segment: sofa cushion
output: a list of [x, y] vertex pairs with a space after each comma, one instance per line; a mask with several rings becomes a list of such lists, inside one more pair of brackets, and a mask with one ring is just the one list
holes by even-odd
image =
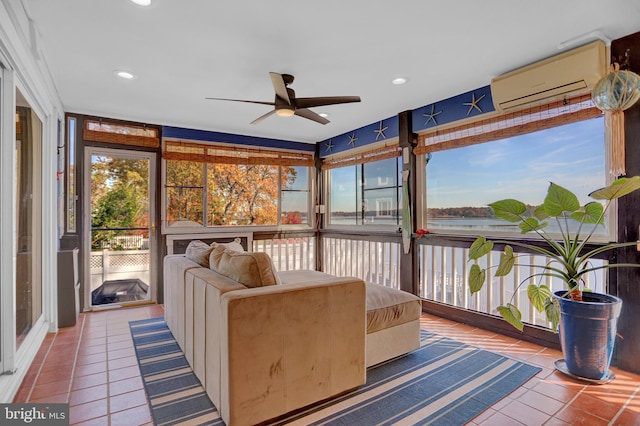
[[213, 248], [209, 245], [202, 241], [198, 240], [192, 240], [188, 245], [185, 252], [185, 256], [190, 259], [202, 266], [208, 268], [209, 266], [209, 260], [210, 254]]
[[279, 284], [271, 259], [266, 253], [260, 252], [240, 252], [233, 250], [221, 245], [212, 248], [209, 259], [210, 269], [236, 281], [248, 287], [259, 287]]
[[407, 292], [377, 284], [371, 283], [366, 283], [367, 326], [367, 333], [378, 331], [416, 320], [420, 318], [422, 307], [420, 298]]

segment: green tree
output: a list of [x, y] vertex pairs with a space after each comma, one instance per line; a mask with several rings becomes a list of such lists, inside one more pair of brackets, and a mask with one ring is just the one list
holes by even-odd
[[[149, 190], [149, 172], [147, 160], [127, 159], [120, 159], [103, 156], [94, 156], [92, 160], [91, 179], [91, 215], [93, 228], [147, 228], [149, 224], [148, 198]], [[112, 241], [115, 236], [125, 233], [127, 231], [108, 231], [92, 231], [92, 248], [99, 250], [106, 246], [113, 245]]]

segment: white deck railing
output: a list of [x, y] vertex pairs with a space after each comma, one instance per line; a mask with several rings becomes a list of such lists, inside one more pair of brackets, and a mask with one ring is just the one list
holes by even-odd
[[142, 280], [145, 284], [150, 284], [150, 250], [125, 250], [125, 251], [105, 249], [101, 251], [92, 251], [90, 258], [90, 268], [91, 290], [93, 290], [101, 285], [104, 281], [121, 279], [138, 278]]
[[315, 237], [311, 236], [305, 236], [303, 237], [294, 237], [280, 238], [257, 240], [253, 240], [253, 252], [266, 252], [271, 258], [277, 271], [282, 271], [306, 269], [316, 270], [316, 248]]
[[[518, 261], [509, 275], [496, 278], [492, 276], [499, 262], [500, 252], [495, 251], [479, 264], [483, 268], [488, 268], [487, 281], [481, 291], [472, 295], [468, 288], [468, 272], [471, 265], [468, 261], [468, 248], [463, 248], [428, 245], [419, 245], [420, 297], [469, 310], [496, 315], [498, 306], [511, 303], [519, 307], [523, 315], [522, 322], [549, 327], [545, 315], [537, 312], [529, 304], [527, 298], [527, 286], [529, 282], [519, 286], [522, 281], [536, 272], [539, 268], [517, 265], [543, 265], [549, 262], [544, 256], [526, 254]], [[586, 277], [585, 285], [592, 290], [601, 293], [605, 292], [606, 270], [601, 270]], [[563, 283], [558, 279], [544, 276], [542, 281], [537, 277], [535, 283], [544, 283], [554, 291], [563, 289]], [[603, 260], [593, 259], [594, 266], [604, 264]]]
[[360, 278], [366, 281], [394, 288], [399, 288], [400, 278], [399, 274], [400, 244], [392, 242], [370, 241], [332, 237], [323, 237], [322, 251], [324, 272], [340, 276], [352, 276]]

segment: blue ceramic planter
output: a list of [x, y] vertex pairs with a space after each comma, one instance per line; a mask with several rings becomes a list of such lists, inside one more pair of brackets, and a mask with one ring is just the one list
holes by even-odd
[[595, 381], [604, 380], [608, 374], [616, 336], [617, 322], [622, 306], [622, 300], [614, 296], [596, 293], [583, 292], [583, 302], [578, 302], [561, 297], [567, 292], [563, 290], [554, 292], [554, 297], [559, 301], [561, 314], [559, 329], [560, 341], [568, 372], [575, 376]]

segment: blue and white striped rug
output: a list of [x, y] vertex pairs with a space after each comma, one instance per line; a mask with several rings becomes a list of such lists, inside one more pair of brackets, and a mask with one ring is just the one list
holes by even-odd
[[[273, 425], [381, 425], [404, 424], [463, 425], [520, 386], [542, 369], [423, 330], [421, 347], [405, 356], [371, 368], [367, 372], [367, 383], [357, 390], [278, 421]], [[185, 423], [219, 425], [224, 424], [195, 376], [162, 318], [131, 322], [130, 326], [142, 375], [155, 425], [167, 425]]]

